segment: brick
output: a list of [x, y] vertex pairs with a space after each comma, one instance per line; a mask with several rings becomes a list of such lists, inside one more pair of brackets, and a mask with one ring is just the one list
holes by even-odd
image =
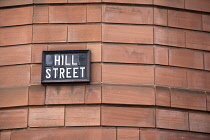
[[101, 125], [114, 126], [125, 126], [144, 127], [153, 127], [155, 126], [154, 113], [154, 109], [152, 108], [148, 108], [124, 107], [118, 107], [106, 106], [102, 106], [102, 116]]
[[41, 65], [32, 65], [31, 70], [31, 82], [29, 82], [33, 85], [40, 85], [41, 83], [41, 69], [42, 69]]
[[68, 128], [63, 128], [45, 129], [32, 129], [15, 131], [12, 133], [11, 140], [21, 140], [25, 139], [29, 140], [40, 139], [44, 138], [46, 140], [59, 140], [57, 139], [67, 140], [71, 139], [78, 140], [95, 140], [93, 139], [100, 140], [116, 140], [116, 129], [112, 128], [100, 127], [66, 127]]
[[103, 62], [110, 62], [127, 63], [140, 63], [153, 64], [153, 58], [154, 60], [153, 53], [153, 46], [135, 45], [108, 45], [104, 44], [102, 47], [103, 57]]
[[203, 30], [206, 31], [210, 31], [210, 15], [202, 15], [202, 20]]
[[165, 47], [160, 46], [162, 47], [156, 46], [155, 45], [154, 50], [155, 64], [168, 65], [169, 63], [169, 49]]
[[154, 4], [157, 5], [165, 6], [168, 7], [183, 8], [184, 8], [184, 0], [154, 0]]
[[102, 0], [68, 0], [68, 3], [97, 3], [102, 2]]
[[66, 126], [93, 126], [100, 125], [100, 106], [92, 106], [88, 105], [90, 106], [70, 106], [66, 107], [65, 125]]
[[150, 66], [143, 66], [125, 65], [118, 65], [108, 64], [104, 64], [102, 68], [102, 75], [103, 83], [121, 84], [138, 85], [144, 84], [145, 85], [153, 85], [154, 83], [154, 67]]
[[175, 68], [165, 67], [156, 67], [155, 70], [155, 79], [156, 79], [155, 81], [156, 85], [167, 86], [177, 87], [181, 87], [183, 88], [187, 87], [187, 81], [186, 70], [184, 69]]
[[154, 88], [152, 87], [147, 87], [129, 86], [113, 86], [103, 85], [102, 88], [102, 101], [103, 103], [118, 104], [129, 104], [146, 105], [155, 105], [155, 99]]
[[102, 41], [105, 42], [111, 42], [126, 43], [130, 43], [153, 44], [153, 27], [149, 26], [145, 26], [129, 25], [119, 25], [103, 24], [102, 27]]
[[87, 85], [86, 88], [85, 99], [85, 103], [88, 104], [101, 103], [101, 99], [102, 101], [101, 96], [101, 91], [102, 93], [101, 88], [101, 86], [99, 85]]
[[32, 57], [31, 55], [32, 59], [31, 57], [32, 61], [31, 59], [32, 63], [42, 63], [42, 51], [47, 51], [47, 44], [33, 44], [31, 51], [32, 49]]
[[102, 20], [101, 21], [102, 16], [101, 12], [102, 14], [102, 6], [100, 5], [87, 5], [87, 22], [101, 22]]
[[2, 131], [2, 133], [0, 133], [0, 140], [12, 140], [10, 139], [11, 137], [11, 131]]
[[27, 63], [31, 63], [31, 45], [22, 45], [20, 46], [3, 47], [0, 47], [0, 56], [1, 56], [0, 60], [0, 64], [1, 66], [6, 65], [22, 64]]
[[185, 7], [186, 9], [195, 10], [207, 12], [210, 12], [210, 8], [209, 10], [210, 5], [209, 0], [185, 0]]
[[165, 106], [170, 107], [171, 103], [171, 96], [170, 89], [167, 87], [156, 87], [156, 91], [155, 89], [156, 93], [156, 105], [161, 106]]
[[210, 91], [210, 85], [209, 87], [210, 79], [210, 72], [202, 71], [188, 70], [187, 73], [188, 77], [187, 75], [188, 83], [188, 88], [193, 89], [206, 90]]
[[14, 66], [0, 67], [0, 88], [3, 88], [15, 86], [25, 86], [29, 85], [30, 77], [30, 66], [28, 65], [22, 65], [20, 66]]
[[156, 124], [158, 128], [176, 129], [179, 130], [189, 130], [188, 119], [188, 112], [180, 111], [176, 110], [160, 109], [156, 109]]
[[91, 51], [91, 62], [101, 62], [101, 53], [102, 55], [101, 50], [102, 52], [101, 47], [101, 43], [87, 43], [87, 49]]
[[40, 85], [36, 85], [34, 86], [30, 86], [29, 91], [29, 105], [44, 105], [45, 103], [45, 86]]
[[53, 51], [54, 50], [85, 50], [86, 48], [86, 44], [84, 43], [79, 43], [73, 44], [74, 43], [70, 44], [49, 44], [48, 49], [48, 50], [52, 51], [51, 50]]
[[67, 3], [67, 0], [34, 0], [34, 3]]
[[197, 112], [199, 113], [194, 112], [190, 112], [189, 115], [189, 121], [190, 127], [190, 131], [194, 131], [201, 132], [210, 133], [210, 125], [209, 127], [210, 121], [210, 115], [209, 113], [205, 113]]
[[21, 128], [26, 128], [27, 126], [27, 121], [28, 109], [26, 108], [18, 108], [14, 109], [10, 109], [4, 110], [0, 110], [0, 129], [4, 129]]
[[210, 93], [207, 93], [207, 111], [210, 111]]
[[29, 6], [31, 7], [23, 7], [17, 8], [1, 9], [0, 12], [0, 26], [8, 26], [19, 25], [28, 24], [32, 24], [33, 11], [33, 7]]
[[201, 14], [194, 13], [190, 12], [186, 12], [173, 10], [168, 10], [168, 26], [177, 27], [181, 28], [190, 29], [201, 30], [202, 25], [201, 20]]
[[14, 6], [21, 5], [33, 4], [33, 0], [1, 0], [0, 3], [0, 7]]
[[116, 3], [125, 3], [138, 4], [153, 4], [153, 1], [151, 0], [131, 0], [133, 1], [127, 0], [103, 0], [103, 2], [107, 2]]
[[91, 78], [91, 83], [101, 83], [102, 81], [102, 71], [101, 64], [99, 63], [92, 63], [91, 66], [91, 76], [90, 80]]
[[13, 45], [20, 44], [24, 44], [31, 43], [32, 41], [32, 26], [30, 25], [26, 25], [28, 26], [24, 26], [10, 27], [0, 28], [0, 46]]
[[51, 107], [35, 107], [29, 108], [29, 127], [42, 127], [59, 126], [64, 126], [64, 106], [60, 106], [58, 107], [55, 106]]
[[3, 107], [21, 106], [28, 105], [28, 87], [20, 87], [16, 88], [10, 88], [0, 89], [0, 108]]
[[189, 109], [202, 110], [206, 110], [206, 97], [205, 93], [201, 92], [192, 91], [186, 90], [172, 89], [171, 92], [171, 107], [184, 108]]
[[86, 24], [82, 25], [69, 25], [68, 28], [68, 42], [92, 42], [101, 41], [101, 25], [99, 24]]
[[157, 44], [173, 46], [181, 47], [185, 47], [185, 32], [184, 30], [168, 28], [164, 27], [155, 27], [154, 30], [154, 43]]
[[203, 69], [204, 68], [203, 59], [203, 53], [198, 51], [195, 51], [187, 49], [169, 49], [169, 65], [184, 67], [191, 68], [199, 69]]
[[182, 140], [180, 139], [187, 140], [208, 140], [210, 135], [206, 134], [196, 133], [189, 132], [175, 131], [162, 130], [156, 129], [140, 129], [140, 139], [143, 140], [160, 140], [164, 138], [164, 139], [169, 140], [169, 139], [172, 140]]
[[56, 42], [66, 42], [67, 36], [67, 26], [65, 25], [35, 25], [33, 28], [33, 42], [35, 43], [39, 43]]
[[108, 5], [104, 5], [103, 10], [103, 22], [114, 23], [120, 23], [137, 24], [153, 24], [153, 9], [150, 7], [144, 7], [128, 6], [124, 6]]
[[125, 128], [127, 129], [122, 128], [118, 128], [117, 131], [117, 139], [120, 140], [139, 140], [139, 129], [131, 128]]
[[86, 6], [84, 5], [79, 5], [71, 6], [67, 5], [69, 6], [50, 6], [49, 9], [49, 22], [52, 23], [82, 23], [86, 22]]
[[47, 5], [35, 5], [34, 8], [34, 16], [33, 23], [48, 23], [49, 21], [49, 6]]
[[47, 86], [46, 91], [46, 104], [83, 104], [84, 102], [85, 86]]
[[186, 47], [189, 48], [204, 50], [205, 50], [209, 51], [210, 49], [210, 42], [209, 37], [210, 39], [210, 35], [209, 33], [201, 32], [191, 31], [187, 31], [186, 34]]
[[168, 22], [167, 24], [168, 20], [168, 10], [167, 9], [159, 8], [154, 8], [154, 24], [158, 25], [162, 25], [167, 26]]

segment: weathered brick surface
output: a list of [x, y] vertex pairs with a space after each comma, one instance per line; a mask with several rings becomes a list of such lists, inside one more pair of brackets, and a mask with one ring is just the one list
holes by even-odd
[[207, 110], [210, 111], [210, 93], [208, 91], [207, 94]]
[[11, 140], [11, 131], [4, 131], [0, 133], [0, 140]]
[[67, 0], [34, 0], [34, 3], [67, 3]]
[[87, 43], [87, 49], [91, 51], [91, 62], [101, 62], [102, 48], [101, 50], [102, 46], [101, 43]]
[[131, 128], [118, 128], [117, 131], [117, 139], [120, 140], [139, 140], [139, 129]]
[[167, 26], [168, 22], [167, 23], [168, 17], [168, 13], [167, 9], [159, 8], [154, 8], [154, 24], [158, 25], [162, 25]]
[[202, 16], [202, 20], [203, 30], [206, 31], [210, 31], [210, 23], [209, 25], [210, 21], [210, 15], [207, 15], [203, 14]]
[[186, 9], [195, 10], [201, 11], [210, 12], [210, 8], [209, 10], [210, 5], [209, 0], [185, 0], [185, 7]]
[[32, 65], [31, 68], [31, 79], [30, 83], [33, 85], [40, 85], [41, 83], [41, 67], [42, 69], [41, 65]]
[[29, 121], [28, 123], [29, 127], [42, 127], [59, 126], [64, 126], [64, 106], [60, 106], [58, 107], [55, 106], [51, 107], [33, 107], [29, 108]]
[[33, 85], [35, 86], [30, 86], [29, 91], [29, 105], [44, 105], [45, 103], [45, 86], [39, 85]]
[[90, 106], [70, 106], [66, 107], [65, 126], [93, 126], [100, 125], [100, 106], [92, 106], [88, 105]]
[[118, 104], [135, 104], [150, 105], [154, 105], [155, 103], [155, 99], [154, 88], [152, 87], [146, 87], [128, 86], [113, 86], [103, 85], [102, 90], [102, 101], [103, 103]]
[[154, 49], [154, 55], [155, 59], [154, 57], [155, 63], [155, 64], [168, 65], [169, 63], [169, 49], [165, 47], [157, 46], [155, 46]]
[[86, 86], [85, 99], [85, 103], [88, 104], [101, 103], [101, 99], [102, 101], [101, 96], [102, 89], [100, 85], [88, 85]]
[[100, 63], [91, 63], [91, 75], [90, 80], [91, 78], [91, 83], [101, 83], [102, 81], [102, 68], [100, 67], [102, 67]]
[[86, 44], [84, 43], [80, 43], [72, 44], [74, 43], [70, 44], [65, 44], [67, 43], [63, 44], [50, 44], [48, 45], [48, 49], [49, 51], [60, 50], [82, 50], [86, 49]]
[[34, 8], [34, 14], [33, 23], [48, 23], [49, 21], [49, 6], [47, 5], [35, 5]]
[[171, 103], [171, 96], [170, 89], [167, 87], [156, 87], [155, 91], [156, 95], [156, 105], [161, 106], [165, 106], [170, 107]]
[[154, 4], [157, 5], [165, 6], [169, 7], [184, 8], [184, 0], [154, 0]]
[[31, 56], [32, 54], [31, 59], [32, 63], [41, 63], [42, 61], [42, 51], [47, 51], [47, 45], [45, 44], [33, 44], [32, 48], [31, 49], [31, 54], [32, 52]]
[[10, 26], [17, 25], [32, 24], [33, 11], [33, 7], [30, 6], [30, 7], [11, 8], [7, 9], [0, 9], [0, 26]]
[[152, 4], [153, 3], [152, 0], [131, 0], [133, 1], [127, 0], [103, 0], [103, 2], [107, 2], [116, 3], [124, 3], [137, 4]]
[[28, 105], [28, 87], [19, 87], [17, 88], [10, 88], [0, 89], [0, 108], [2, 107], [6, 107], [21, 106]]
[[26, 128], [27, 126], [28, 113], [28, 109], [26, 108], [17, 108], [15, 109], [8, 109], [0, 110], [0, 129], [4, 129], [21, 128]]
[[13, 6], [21, 5], [32, 4], [33, 2], [33, 0], [1, 0], [0, 3], [0, 7]]
[[107, 106], [103, 106], [102, 109], [102, 116], [101, 125], [108, 126], [126, 126], [145, 127], [153, 127], [155, 126], [154, 113], [154, 109], [152, 108], [148, 108], [124, 107], [117, 107]]
[[87, 22], [101, 22], [102, 18], [102, 13], [101, 15], [102, 11], [102, 6], [100, 5], [87, 5]]
[[102, 0], [68, 0], [68, 3], [95, 3], [102, 2]]

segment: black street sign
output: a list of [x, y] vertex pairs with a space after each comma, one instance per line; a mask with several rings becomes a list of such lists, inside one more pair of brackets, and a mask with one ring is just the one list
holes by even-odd
[[88, 50], [67, 50], [63, 51], [43, 51], [42, 58], [42, 74], [41, 81], [43, 84], [46, 83], [71, 83], [76, 82], [74, 83], [83, 82], [90, 82], [90, 51]]

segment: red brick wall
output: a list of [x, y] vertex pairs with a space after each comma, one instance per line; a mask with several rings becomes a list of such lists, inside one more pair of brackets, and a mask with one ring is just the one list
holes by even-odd
[[[210, 0], [73, 0], [0, 0], [0, 140], [56, 140], [60, 139], [89, 140], [182, 140], [210, 140], [210, 134], [210, 7]], [[45, 50], [74, 50], [87, 49], [91, 50], [91, 84], [77, 84], [41, 85], [41, 52]]]

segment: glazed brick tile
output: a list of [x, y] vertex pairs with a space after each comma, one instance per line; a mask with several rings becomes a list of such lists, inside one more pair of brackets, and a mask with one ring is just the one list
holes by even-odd
[[46, 104], [84, 104], [84, 98], [85, 90], [85, 86], [81, 86], [83, 85], [79, 86], [47, 86], [46, 89]]
[[167, 87], [156, 87], [155, 91], [156, 95], [156, 105], [161, 106], [165, 106], [170, 107], [171, 103], [171, 96], [170, 89]]
[[5, 109], [0, 110], [0, 129], [5, 129], [22, 128], [26, 128], [27, 126], [28, 113], [28, 109], [26, 108], [17, 108], [15, 109]]
[[209, 0], [185, 0], [185, 7], [186, 9], [195, 10], [207, 12], [210, 12], [210, 7], [209, 9], [210, 5]]
[[2, 131], [0, 134], [0, 139], [3, 140], [11, 140], [11, 131]]
[[103, 103], [116, 104], [128, 104], [145, 105], [155, 105], [155, 97], [154, 88], [152, 87], [147, 87], [129, 86], [115, 86], [103, 85], [102, 88], [102, 101]]
[[72, 44], [74, 43], [68, 44], [64, 43], [66, 44], [50, 44], [48, 45], [48, 49], [49, 51], [62, 50], [85, 50], [86, 48], [86, 44], [84, 43], [80, 43]]
[[102, 48], [101, 50], [102, 46], [101, 43], [87, 43], [87, 49], [91, 51], [91, 62], [101, 62]]
[[153, 1], [151, 0], [131, 0], [133, 1], [127, 0], [101, 0], [104, 2], [117, 3], [125, 3], [130, 4], [128, 3], [133, 4], [153, 4]]
[[153, 11], [152, 7], [146, 7], [128, 6], [124, 6], [108, 5], [104, 5], [103, 8], [103, 22], [114, 23], [120, 23], [137, 24], [152, 24], [153, 22]]
[[206, 31], [210, 31], [210, 15], [207, 15], [203, 14], [202, 16], [202, 20], [203, 30]]
[[19, 66], [14, 66], [0, 67], [0, 88], [3, 88], [17, 86], [28, 86], [30, 81], [30, 66], [28, 65], [23, 65]]
[[44, 105], [45, 103], [45, 86], [39, 85], [33, 85], [35, 86], [30, 86], [29, 91], [29, 105]]
[[102, 57], [103, 62], [109, 62], [126, 63], [140, 63], [153, 64], [153, 58], [154, 60], [153, 53], [153, 46], [135, 45], [109, 45], [105, 44], [101, 46], [103, 47], [102, 48], [103, 58]]
[[102, 81], [102, 68], [100, 67], [102, 67], [100, 63], [91, 63], [91, 75], [90, 73], [91, 77], [90, 75], [91, 83], [96, 83], [94, 84], [98, 83], [101, 83]]
[[67, 26], [65, 25], [34, 25], [33, 30], [33, 43], [39, 43], [56, 42], [66, 42], [67, 40]]
[[120, 140], [139, 140], [139, 129], [137, 128], [118, 128], [117, 131], [117, 139]]
[[10, 27], [0, 28], [0, 46], [12, 45], [21, 44], [27, 44], [32, 42], [32, 26], [30, 25], [26, 25], [28, 26], [22, 26]]
[[34, 8], [34, 12], [33, 23], [48, 23], [49, 21], [49, 6], [47, 5], [35, 5]]
[[154, 27], [154, 43], [156, 44], [165, 45], [181, 47], [185, 47], [185, 31], [180, 29], [175, 29], [164, 27]]
[[82, 23], [86, 22], [86, 6], [84, 5], [78, 5], [70, 6], [72, 5], [68, 5], [66, 6], [49, 6], [49, 22], [52, 23]]
[[42, 127], [59, 126], [64, 126], [64, 106], [58, 106], [60, 107], [54, 106], [52, 107], [35, 107], [29, 108], [29, 118], [28, 122], [29, 127]]
[[7, 65], [22, 64], [26, 63], [30, 63], [31, 61], [31, 45], [21, 45], [19, 46], [14, 46], [4, 47], [0, 47], [0, 66]]
[[40, 139], [40, 137], [44, 138], [46, 140], [58, 139], [67, 140], [71, 139], [78, 140], [94, 140], [92, 139], [101, 140], [116, 140], [116, 130], [115, 128], [97, 127], [67, 127], [69, 128], [64, 128], [46, 129], [37, 129], [31, 130], [33, 129], [14, 131], [11, 136], [11, 140], [21, 140], [25, 139], [29, 140]]
[[47, 51], [47, 44], [33, 44], [32, 49], [31, 48], [32, 54], [31, 59], [32, 63], [42, 63], [42, 51]]
[[188, 116], [188, 112], [180, 111], [176, 110], [160, 109], [156, 109], [156, 124], [158, 128], [176, 129], [179, 130], [189, 130]]
[[169, 7], [182, 8], [184, 8], [184, 0], [154, 0], [154, 4], [157, 5]]
[[183, 108], [188, 109], [200, 110], [204, 110], [205, 112], [206, 108], [206, 96], [204, 92], [193, 91], [185, 90], [171, 89], [171, 107]]
[[169, 140], [169, 139], [172, 140], [182, 140], [180, 139], [189, 140], [208, 140], [210, 135], [208, 134], [195, 133], [191, 132], [177, 131], [162, 130], [156, 129], [140, 129], [140, 139], [143, 140], [160, 140], [164, 138], [164, 139]]
[[203, 54], [202, 52], [186, 49], [169, 49], [169, 65], [177, 66], [182, 67], [193, 68], [198, 69], [202, 69], [204, 68], [203, 59]]
[[210, 39], [210, 33], [201, 32], [193, 31], [187, 31], [186, 34], [186, 47], [189, 48], [202, 50], [206, 50], [209, 51], [210, 49], [210, 42], [209, 37]]
[[154, 24], [158, 25], [162, 25], [167, 26], [168, 22], [167, 24], [168, 20], [168, 10], [167, 9], [159, 8], [154, 8]]
[[33, 0], [1, 0], [0, 3], [0, 7], [14, 6], [21, 5], [33, 4]]
[[124, 65], [108, 64], [104, 64], [102, 67], [102, 77], [103, 83], [116, 84], [121, 84], [138, 85], [142, 85], [140, 84], [147, 85], [153, 85], [154, 83], [154, 67], [150, 66], [144, 66], [128, 65]]
[[34, 3], [38, 4], [38, 3], [42, 4], [40, 3], [67, 3], [67, 0], [34, 0]]
[[68, 28], [68, 42], [92, 42], [101, 41], [101, 25], [99, 24], [86, 24], [82, 25], [69, 25]]
[[156, 85], [166, 86], [179, 87], [186, 88], [187, 86], [187, 77], [186, 75], [187, 73], [185, 69], [176, 68], [166, 67], [156, 67], [155, 70], [155, 79], [156, 79], [155, 81]]
[[155, 46], [154, 49], [154, 56], [155, 64], [168, 65], [169, 63], [169, 49], [166, 47], [159, 46]]
[[6, 88], [0, 89], [0, 108], [5, 107], [21, 106], [28, 105], [28, 87], [19, 87], [15, 88]]
[[204, 71], [188, 70], [187, 73], [188, 77], [187, 75], [188, 83], [188, 88], [191, 89], [205, 90], [210, 91], [210, 85], [209, 87], [210, 79], [210, 72]]
[[173, 10], [168, 10], [168, 26], [176, 27], [181, 28], [189, 29], [200, 30], [202, 29], [202, 25], [201, 14], [194, 13], [190, 12], [186, 12]]
[[126, 126], [143, 127], [153, 127], [155, 126], [154, 113], [154, 109], [152, 108], [148, 108], [124, 107], [103, 106], [102, 107], [102, 113], [101, 118], [102, 116], [101, 125], [106, 126]]
[[90, 106], [67, 106], [66, 108], [65, 125], [68, 126], [93, 126], [100, 125], [100, 106], [92, 106], [88, 105]]
[[102, 41], [105, 42], [123, 43], [128, 43], [149, 44], [153, 44], [153, 27], [149, 26], [127, 25], [117, 25], [107, 24], [103, 24], [102, 27]]
[[42, 67], [39, 63], [38, 65], [32, 65], [31, 68], [31, 79], [30, 83], [33, 85], [41, 85], [41, 71]]
[[102, 20], [102, 13], [101, 15], [102, 11], [102, 6], [100, 5], [87, 5], [87, 22], [101, 22]]
[[88, 85], [86, 86], [85, 99], [85, 103], [88, 104], [92, 104], [101, 103], [101, 99], [102, 101], [101, 96], [102, 90], [100, 85]]
[[12, 26], [17, 25], [32, 24], [33, 11], [33, 7], [30, 6], [30, 7], [11, 8], [7, 9], [1, 9], [0, 12], [0, 26]]
[[197, 112], [199, 113], [194, 112], [190, 112], [189, 115], [190, 131], [195, 131], [199, 132], [210, 133], [210, 128], [209, 123], [210, 125], [210, 115], [209, 113], [205, 113]]

